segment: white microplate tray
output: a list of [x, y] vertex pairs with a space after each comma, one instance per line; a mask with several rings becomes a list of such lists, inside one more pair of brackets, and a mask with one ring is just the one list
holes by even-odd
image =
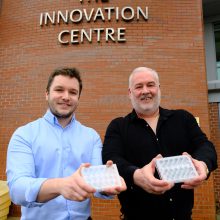
[[83, 167], [82, 170], [82, 175], [87, 183], [93, 187], [98, 191], [102, 191], [107, 188], [118, 186], [121, 186], [121, 183], [120, 178], [116, 164], [112, 164], [114, 165], [108, 167], [105, 165], [100, 165], [87, 167]]
[[156, 167], [158, 172], [161, 179], [166, 181], [171, 182], [177, 183], [186, 181], [194, 178], [198, 176], [198, 174], [191, 160], [188, 156], [182, 155], [181, 156], [177, 156], [161, 158], [156, 160]]

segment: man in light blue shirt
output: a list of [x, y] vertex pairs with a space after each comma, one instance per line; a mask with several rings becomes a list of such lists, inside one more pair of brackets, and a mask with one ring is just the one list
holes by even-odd
[[[49, 78], [46, 91], [46, 98], [49, 108], [44, 116], [17, 129], [14, 133], [9, 143], [7, 157], [7, 166], [6, 171], [8, 184], [10, 191], [10, 197], [15, 204], [21, 205], [22, 215], [21, 220], [85, 220], [90, 219], [90, 198], [95, 192], [96, 196], [106, 198], [106, 196], [97, 193], [95, 189], [86, 183], [81, 175], [80, 171], [83, 166], [96, 165], [102, 164], [101, 154], [102, 146], [100, 137], [94, 129], [86, 127], [76, 120], [74, 113], [78, 105], [79, 99], [82, 89], [82, 82], [79, 71], [74, 68], [62, 68], [54, 71]], [[123, 179], [121, 177], [122, 186], [106, 189], [105, 193], [108, 195], [113, 195], [125, 190], [126, 186]]]

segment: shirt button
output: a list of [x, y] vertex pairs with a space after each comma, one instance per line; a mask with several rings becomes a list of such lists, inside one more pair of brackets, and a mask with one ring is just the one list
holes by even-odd
[[170, 200], [170, 202], [174, 201], [171, 199], [173, 198], [168, 199]]

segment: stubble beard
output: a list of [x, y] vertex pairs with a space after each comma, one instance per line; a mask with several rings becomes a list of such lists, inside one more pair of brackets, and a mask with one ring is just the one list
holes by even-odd
[[73, 114], [73, 112], [70, 112], [66, 114], [60, 114], [62, 113], [54, 112], [52, 110], [52, 112], [57, 118], [58, 119], [65, 119], [70, 118]]
[[74, 113], [76, 109], [76, 107], [67, 113], [61, 113], [48, 103], [48, 105], [50, 109], [50, 110], [54, 115], [55, 117], [56, 115], [57, 119], [67, 119], [71, 117]]

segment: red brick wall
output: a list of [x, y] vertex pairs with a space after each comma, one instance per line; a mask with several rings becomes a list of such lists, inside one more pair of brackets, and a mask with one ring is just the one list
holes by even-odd
[[[219, 114], [219, 110], [218, 103], [211, 103], [209, 104], [210, 120], [211, 138], [216, 147], [217, 152], [218, 156], [218, 164], [220, 164], [220, 125]], [[214, 180], [215, 196], [216, 204], [218, 211], [219, 214], [220, 212], [220, 171], [218, 168], [214, 173]]]
[[[123, 1], [111, 0], [107, 3], [85, 1], [82, 6], [78, 0], [71, 1], [67, 0], [58, 1], [40, 0], [18, 1], [8, 0], [2, 2], [0, 14], [0, 139], [0, 179], [6, 179], [5, 172], [5, 165], [7, 146], [12, 133], [17, 127], [37, 118], [43, 115], [47, 107], [44, 95], [48, 75], [54, 68], [62, 66], [75, 66], [81, 70], [84, 84], [81, 100], [77, 113], [77, 118], [83, 123], [96, 129], [103, 139], [107, 124], [115, 117], [127, 114], [131, 109], [127, 93], [127, 83], [130, 72], [137, 66], [148, 66], [155, 69], [160, 73], [162, 96], [162, 106], [172, 108], [185, 108], [200, 118], [201, 128], [210, 136], [207, 97], [207, 86], [205, 68], [201, 0], [168, 0], [164, 1], [158, 0], [149, 0]], [[121, 7], [127, 6], [136, 7], [149, 7], [149, 18], [147, 22], [142, 19], [129, 22], [101, 21], [87, 23], [51, 25], [39, 27], [39, 17], [41, 12], [46, 12], [71, 10], [75, 8], [85, 8], [89, 9], [108, 6]], [[57, 41], [57, 36], [60, 31], [67, 29], [96, 28], [94, 27], [115, 28], [121, 27], [126, 28], [126, 43], [107, 42], [103, 41], [99, 43], [95, 42], [76, 45], [60, 45]], [[215, 210], [213, 186], [213, 177], [206, 184], [197, 190], [195, 202], [194, 219], [214, 219]], [[101, 201], [94, 198], [92, 208], [94, 219], [118, 219], [120, 206], [117, 200], [109, 201]]]

